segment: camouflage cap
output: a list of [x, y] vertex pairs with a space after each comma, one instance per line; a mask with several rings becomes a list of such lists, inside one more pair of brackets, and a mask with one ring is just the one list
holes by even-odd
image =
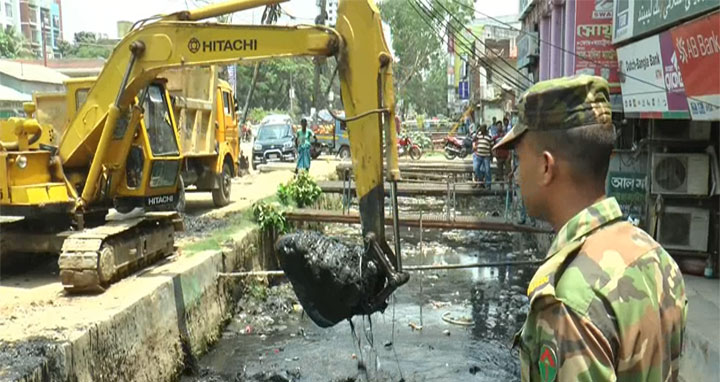
[[522, 95], [518, 104], [518, 122], [493, 149], [508, 148], [523, 134], [529, 130], [543, 131], [569, 129], [575, 127], [595, 125], [604, 125], [611, 126], [611, 107], [609, 99], [609, 84], [603, 77], [584, 75], [542, 81], [534, 85]]

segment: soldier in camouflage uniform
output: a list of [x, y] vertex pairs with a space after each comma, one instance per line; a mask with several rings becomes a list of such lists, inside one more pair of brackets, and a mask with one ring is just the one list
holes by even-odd
[[557, 233], [545, 260], [534, 276], [527, 291], [531, 306], [525, 325], [515, 339], [520, 351], [522, 381], [677, 381], [687, 308], [683, 278], [676, 264], [666, 251], [646, 233], [624, 221], [617, 201], [604, 195], [605, 178], [614, 140], [608, 84], [602, 77], [578, 76], [540, 82], [529, 89], [521, 98], [519, 104], [519, 122], [496, 147], [514, 147], [519, 157], [519, 182], [528, 214], [545, 220], [552, 224]]

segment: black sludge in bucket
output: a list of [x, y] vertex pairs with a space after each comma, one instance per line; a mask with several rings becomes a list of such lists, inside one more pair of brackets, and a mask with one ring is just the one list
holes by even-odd
[[[368, 259], [364, 254], [364, 249], [360, 246], [347, 245], [339, 241], [316, 232], [301, 231], [283, 236], [274, 245], [280, 264], [291, 283], [299, 301], [310, 318], [320, 327], [330, 327], [343, 320], [359, 314], [370, 314], [366, 307], [368, 302], [381, 291], [386, 278], [379, 271], [374, 259]], [[384, 309], [385, 305], [378, 310]]]

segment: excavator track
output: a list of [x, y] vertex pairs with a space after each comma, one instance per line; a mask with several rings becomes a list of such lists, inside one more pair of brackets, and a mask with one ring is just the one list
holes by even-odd
[[151, 212], [139, 217], [125, 220], [111, 221], [101, 226], [83, 230], [69, 236], [64, 242], [59, 260], [60, 276], [64, 289], [70, 293], [101, 293], [112, 283], [165, 257], [174, 253], [174, 230], [182, 230], [182, 221], [175, 212]]

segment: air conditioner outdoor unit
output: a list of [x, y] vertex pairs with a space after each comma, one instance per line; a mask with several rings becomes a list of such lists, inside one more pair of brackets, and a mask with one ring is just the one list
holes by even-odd
[[689, 127], [685, 126], [680, 127], [671, 125], [653, 126], [652, 131], [652, 138], [656, 139], [671, 140], [694, 141], [698, 141], [709, 140], [711, 136], [711, 126], [710, 122], [702, 121], [693, 121]]
[[667, 249], [672, 249], [705, 252], [708, 248], [709, 226], [709, 222], [710, 214], [708, 209], [686, 207], [666, 206], [660, 220], [659, 228], [656, 240]]
[[672, 154], [660, 153], [653, 153], [652, 158], [652, 183], [651, 192], [657, 194], [696, 195], [708, 195], [709, 168], [709, 157], [707, 154], [683, 153]]

